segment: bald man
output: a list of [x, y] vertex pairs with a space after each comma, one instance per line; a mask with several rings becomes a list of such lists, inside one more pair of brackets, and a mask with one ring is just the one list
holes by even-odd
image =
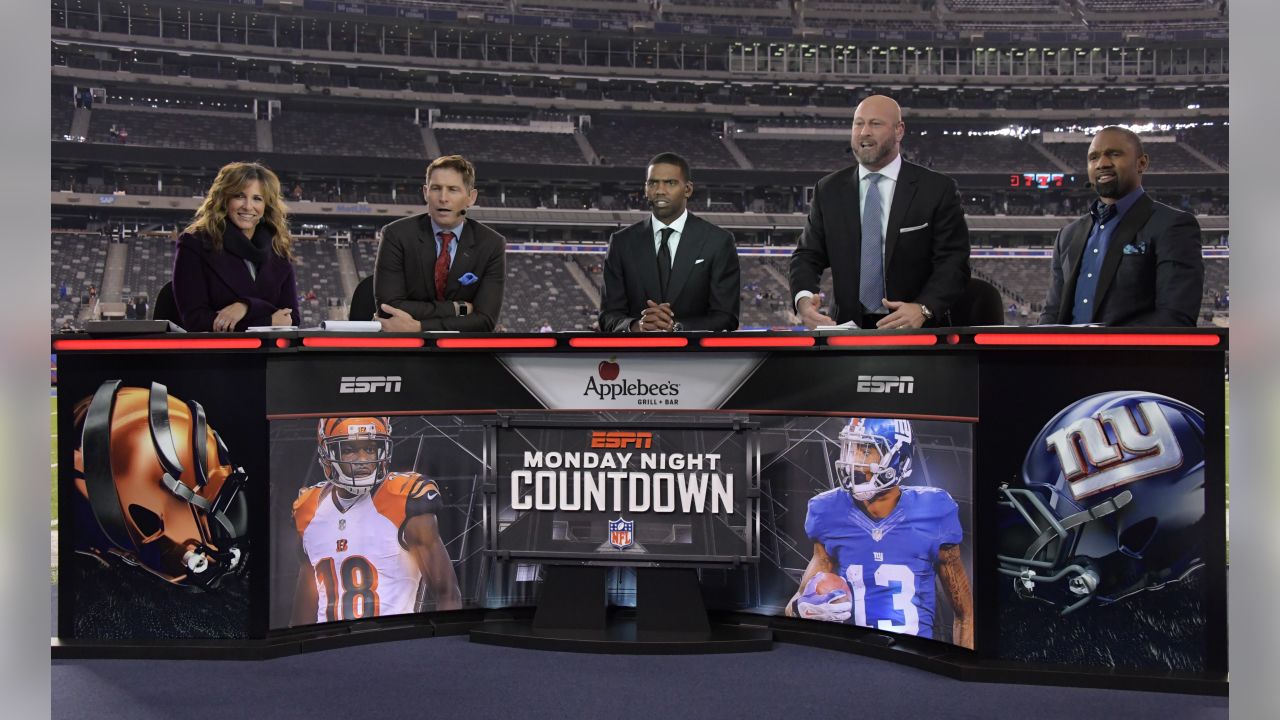
[[1126, 128], [1112, 126], [1099, 131], [1090, 144], [1087, 159], [1089, 180], [1098, 195], [1087, 215], [1062, 228], [1055, 241], [1049, 290], [1040, 324], [1097, 324], [1115, 326], [1191, 327], [1196, 325], [1203, 290], [1204, 274], [1200, 228], [1194, 215], [1151, 200], [1140, 185], [1149, 161], [1139, 136]]
[[[828, 175], [818, 182], [803, 232], [790, 262], [790, 285], [797, 315], [808, 328], [850, 322], [868, 329], [908, 329], [949, 325], [948, 312], [964, 291], [969, 277], [969, 235], [955, 180], [902, 159], [899, 148], [906, 129], [897, 102], [886, 96], [870, 96], [856, 106], [850, 139], [858, 164]], [[834, 292], [829, 315], [820, 311], [817, 296], [821, 274], [831, 268]]]

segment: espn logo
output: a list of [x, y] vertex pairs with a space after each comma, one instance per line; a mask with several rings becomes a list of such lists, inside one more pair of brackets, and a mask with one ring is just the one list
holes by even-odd
[[611, 449], [633, 447], [639, 449], [651, 449], [653, 436], [651, 432], [609, 431], [591, 431], [591, 448], [602, 449]]
[[896, 392], [902, 394], [914, 394], [914, 376], [868, 375], [858, 375], [856, 391], [862, 393], [889, 393]]
[[339, 394], [366, 394], [379, 392], [396, 393], [401, 391], [401, 376], [343, 376], [340, 381]]

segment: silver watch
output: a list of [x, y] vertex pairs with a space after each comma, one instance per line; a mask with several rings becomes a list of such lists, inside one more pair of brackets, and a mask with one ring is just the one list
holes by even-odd
[[934, 316], [932, 312], [925, 304], [919, 303], [922, 314], [926, 320], [932, 320]]

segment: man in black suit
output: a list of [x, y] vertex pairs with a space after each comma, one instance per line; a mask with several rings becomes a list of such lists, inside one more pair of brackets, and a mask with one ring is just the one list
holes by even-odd
[[477, 201], [474, 166], [459, 154], [439, 157], [429, 165], [423, 192], [429, 211], [389, 223], [383, 229], [375, 265], [374, 295], [382, 314], [377, 318], [384, 331], [417, 332], [428, 330], [454, 330], [468, 332], [493, 332], [501, 308], [505, 278], [505, 241], [502, 235], [480, 222], [465, 218], [467, 208]]
[[733, 234], [687, 212], [686, 205], [693, 191], [687, 160], [674, 153], [660, 153], [648, 164], [645, 193], [653, 215], [612, 235], [604, 268], [604, 286], [599, 317], [599, 328], [606, 332], [694, 331], [731, 331], [737, 328], [740, 302], [739, 264]]
[[[790, 287], [798, 316], [807, 328], [850, 322], [865, 328], [914, 328], [945, 325], [949, 308], [961, 297], [969, 277], [969, 236], [955, 181], [945, 176], [901, 159], [900, 146], [905, 130], [898, 104], [887, 96], [870, 96], [856, 107], [851, 132], [852, 150], [859, 164], [831, 174], [818, 181], [803, 232], [790, 262]], [[820, 312], [817, 296], [821, 274], [830, 267], [834, 290], [830, 316]]]
[[1204, 276], [1200, 229], [1194, 215], [1151, 200], [1141, 188], [1141, 177], [1149, 162], [1138, 135], [1123, 127], [1106, 127], [1091, 142], [1087, 159], [1089, 180], [1099, 196], [1088, 214], [1062, 228], [1055, 241], [1050, 286], [1040, 324], [1074, 324], [1095, 323], [1113, 326], [1194, 326], [1200, 309]]

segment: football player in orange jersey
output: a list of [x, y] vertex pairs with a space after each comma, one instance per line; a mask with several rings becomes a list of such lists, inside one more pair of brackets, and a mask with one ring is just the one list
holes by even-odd
[[[318, 425], [318, 459], [327, 480], [301, 490], [293, 506], [293, 518], [302, 542], [303, 562], [298, 575], [291, 625], [298, 625], [433, 610], [460, 609], [461, 598], [455, 572], [439, 533], [437, 514], [442, 505], [438, 485], [419, 474], [391, 472], [392, 443], [390, 417], [321, 418]], [[426, 598], [419, 591], [420, 585], [426, 585]]]

